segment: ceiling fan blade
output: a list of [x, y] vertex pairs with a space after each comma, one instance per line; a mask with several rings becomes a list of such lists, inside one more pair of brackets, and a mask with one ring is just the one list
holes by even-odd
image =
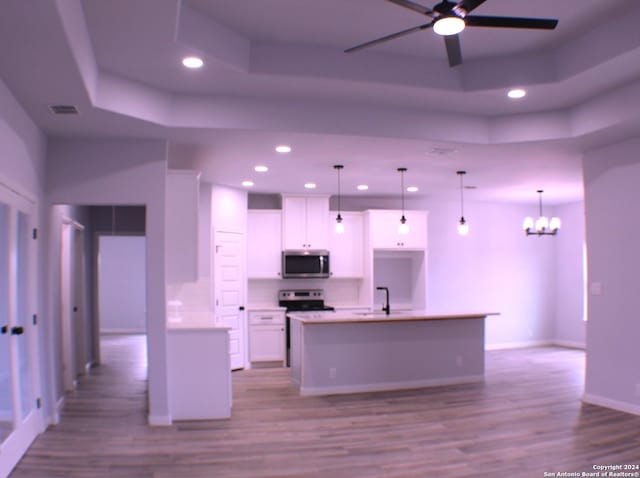
[[433, 11], [430, 9], [409, 0], [386, 0], [395, 4], [412, 10], [425, 15], [429, 16], [433, 16]]
[[463, 0], [459, 2], [457, 6], [463, 9], [468, 13], [475, 9], [476, 8], [480, 5], [486, 1], [484, 0]]
[[460, 42], [459, 35], [450, 35], [444, 36], [445, 45], [449, 62], [449, 66], [452, 67], [462, 64], [462, 58]]
[[364, 43], [344, 50], [345, 53], [350, 53], [364, 49], [393, 39], [398, 38], [411, 33], [429, 28], [432, 26], [433, 22], [421, 25], [398, 32]]
[[479, 27], [492, 27], [515, 28], [538, 29], [555, 29], [558, 23], [557, 19], [524, 18], [520, 17], [504, 17], [482, 16], [477, 16], [468, 16], [464, 19], [466, 26]]

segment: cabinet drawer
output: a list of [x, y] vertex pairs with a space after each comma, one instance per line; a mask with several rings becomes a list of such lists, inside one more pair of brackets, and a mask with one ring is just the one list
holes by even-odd
[[249, 311], [249, 324], [254, 325], [262, 325], [281, 324], [285, 324], [285, 316], [284, 312], [276, 311]]

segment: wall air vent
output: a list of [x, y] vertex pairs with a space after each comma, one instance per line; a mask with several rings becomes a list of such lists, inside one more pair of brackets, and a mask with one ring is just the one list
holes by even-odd
[[52, 113], [59, 115], [75, 115], [79, 114], [77, 107], [73, 105], [50, 105], [49, 108]]

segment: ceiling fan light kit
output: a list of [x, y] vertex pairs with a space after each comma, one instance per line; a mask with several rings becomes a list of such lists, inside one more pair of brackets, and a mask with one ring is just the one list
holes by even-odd
[[430, 18], [430, 22], [404, 30], [346, 49], [344, 53], [351, 53], [419, 31], [431, 28], [438, 34], [443, 36], [448, 59], [450, 67], [456, 66], [462, 63], [462, 57], [459, 33], [467, 27], [483, 27], [554, 30], [558, 23], [558, 19], [486, 16], [468, 15], [487, 0], [462, 0], [457, 3], [448, 0], [444, 0], [437, 4], [431, 9], [410, 0], [386, 0], [391, 3], [406, 8]]
[[466, 25], [463, 19], [454, 15], [441, 18], [435, 21], [433, 25], [433, 29], [436, 34], [443, 36], [454, 35], [459, 33], [464, 30]]

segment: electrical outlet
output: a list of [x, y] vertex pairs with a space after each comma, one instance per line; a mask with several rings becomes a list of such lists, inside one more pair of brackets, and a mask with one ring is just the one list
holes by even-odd
[[336, 378], [336, 368], [330, 368], [329, 371], [329, 378], [334, 379]]
[[456, 357], [456, 366], [458, 367], [462, 367], [463, 365], [463, 357], [459, 355], [457, 356]]

